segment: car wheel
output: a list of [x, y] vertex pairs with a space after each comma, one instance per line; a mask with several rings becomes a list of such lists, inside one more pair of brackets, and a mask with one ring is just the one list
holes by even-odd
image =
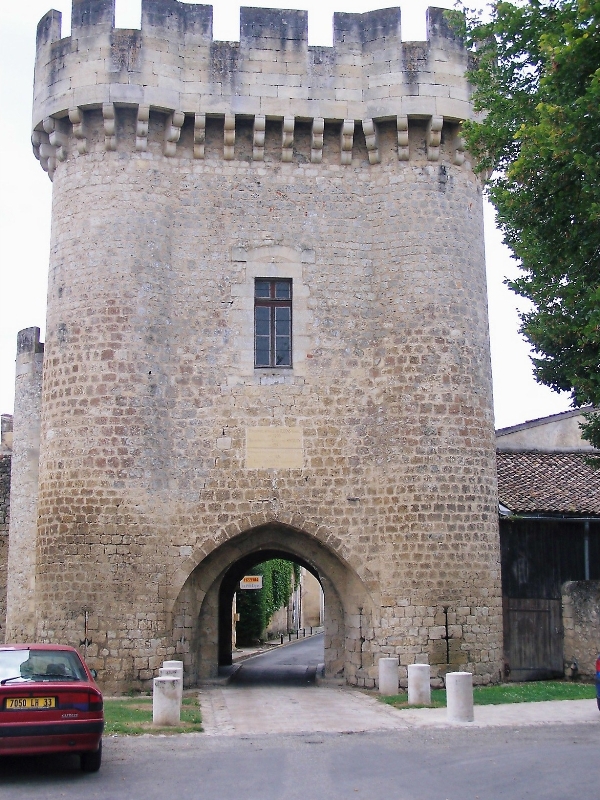
[[98, 750], [89, 752], [81, 753], [80, 760], [81, 770], [85, 772], [94, 772], [98, 771], [101, 765], [102, 753], [102, 742], [100, 742]]
[[598, 708], [600, 711], [600, 697], [597, 697], [597, 702]]

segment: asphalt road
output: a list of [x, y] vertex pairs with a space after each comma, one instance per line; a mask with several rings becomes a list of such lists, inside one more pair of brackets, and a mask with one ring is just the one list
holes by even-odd
[[0, 797], [15, 800], [35, 798], [42, 800], [162, 800], [174, 798], [213, 800], [349, 800], [529, 800], [600, 799], [600, 727], [589, 725], [545, 726], [516, 729], [444, 729], [399, 731], [349, 735], [333, 734], [206, 737], [201, 734], [167, 737], [109, 737], [105, 743], [105, 759], [99, 774], [83, 775], [74, 758], [0, 760]]
[[[171, 800], [177, 798], [192, 800], [398, 800], [600, 800], [600, 724], [542, 724], [520, 727], [521, 720], [511, 727], [418, 727], [359, 733], [285, 733], [210, 735], [202, 734], [105, 738], [103, 766], [98, 774], [81, 774], [77, 757], [22, 758], [0, 759], [0, 800]], [[246, 661], [238, 673], [238, 682], [305, 686], [324, 655], [321, 635]], [[318, 696], [319, 689], [292, 690], [288, 694]], [[285, 713], [298, 714], [298, 706], [288, 705]]]
[[244, 661], [231, 679], [231, 684], [274, 685], [306, 685], [314, 682], [318, 666], [324, 662], [324, 634], [319, 634], [308, 638], [295, 641], [283, 647], [277, 647], [272, 650]]

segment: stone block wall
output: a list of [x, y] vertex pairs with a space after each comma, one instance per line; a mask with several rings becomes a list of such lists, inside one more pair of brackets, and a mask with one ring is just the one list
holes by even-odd
[[40, 340], [40, 328], [33, 327], [19, 331], [17, 343], [14, 416], [10, 495], [11, 505], [8, 560], [6, 634], [11, 641], [35, 641], [35, 598], [39, 448], [41, 413], [42, 372], [44, 361], [44, 347]]
[[0, 453], [0, 641], [4, 641], [6, 626], [6, 598], [9, 526], [10, 504], [10, 480], [11, 456], [7, 453]]
[[0, 446], [0, 642], [5, 641], [6, 623], [6, 603], [8, 560], [10, 505], [11, 460], [13, 437], [13, 416], [8, 414], [2, 414], [1, 421]]
[[595, 677], [595, 667], [596, 659], [600, 651], [600, 581], [574, 581], [563, 584], [562, 591], [563, 623], [564, 633], [564, 653], [565, 667], [569, 670], [575, 660], [577, 666], [576, 675], [590, 679]]

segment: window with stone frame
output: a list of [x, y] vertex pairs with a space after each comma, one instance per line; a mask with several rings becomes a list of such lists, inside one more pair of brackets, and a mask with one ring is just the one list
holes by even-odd
[[254, 303], [254, 360], [255, 368], [290, 368], [292, 364], [292, 279], [276, 279], [256, 278], [255, 282]]

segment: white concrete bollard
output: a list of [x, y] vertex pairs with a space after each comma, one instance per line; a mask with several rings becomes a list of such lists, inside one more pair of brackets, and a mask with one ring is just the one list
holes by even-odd
[[412, 664], [408, 666], [408, 705], [431, 705], [430, 667], [430, 664]]
[[177, 680], [177, 685], [179, 701], [180, 705], [182, 704], [183, 694], [183, 670], [175, 668], [167, 668], [163, 667], [159, 669], [159, 677], [175, 677]]
[[398, 694], [398, 657], [384, 657], [379, 659], [378, 665], [379, 671], [379, 693], [383, 695], [394, 695]]
[[183, 673], [183, 662], [179, 660], [167, 660], [162, 663], [162, 668], [169, 668], [180, 669]]
[[447, 708], [447, 720], [453, 722], [474, 722], [473, 690], [472, 679], [472, 674], [468, 672], [455, 672], [446, 674]]
[[179, 680], [177, 677], [169, 676], [153, 678], [153, 724], [159, 726], [165, 726], [178, 725], [180, 722], [180, 707], [178, 686]]

